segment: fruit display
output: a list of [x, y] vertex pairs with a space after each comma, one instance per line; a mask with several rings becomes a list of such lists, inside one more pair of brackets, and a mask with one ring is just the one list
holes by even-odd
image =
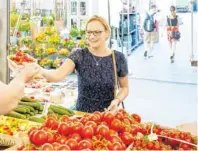
[[26, 63], [32, 63], [37, 61], [32, 57], [26, 54], [21, 51], [17, 51], [15, 55], [11, 55], [7, 58], [16, 64], [19, 65], [24, 65]]
[[[167, 128], [151, 123], [142, 123], [139, 115], [135, 114], [129, 115], [125, 110], [121, 109], [114, 114], [110, 112], [95, 112], [92, 114], [85, 114], [80, 118], [70, 117], [66, 115], [59, 117], [53, 114], [48, 115], [44, 124], [40, 127], [35, 127], [31, 128], [28, 132], [29, 139], [31, 143], [30, 145], [35, 148], [39, 150], [196, 150], [197, 144], [197, 139], [189, 133], [180, 131], [175, 129]], [[23, 146], [24, 149], [27, 146]]]

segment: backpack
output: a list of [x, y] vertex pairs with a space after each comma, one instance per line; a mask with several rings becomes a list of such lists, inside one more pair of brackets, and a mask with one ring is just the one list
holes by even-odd
[[148, 32], [153, 32], [155, 29], [155, 22], [153, 18], [153, 17], [156, 13], [151, 14], [153, 15], [149, 15], [147, 12], [147, 16], [144, 21], [144, 30]]

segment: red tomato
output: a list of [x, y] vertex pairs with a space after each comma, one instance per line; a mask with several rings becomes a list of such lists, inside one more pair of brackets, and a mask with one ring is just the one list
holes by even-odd
[[116, 135], [117, 137], [118, 133], [117, 132], [111, 129], [109, 131], [109, 136]]
[[83, 124], [79, 122], [75, 123], [74, 124], [72, 127], [72, 133], [76, 133], [81, 134], [82, 132]]
[[26, 149], [24, 145], [20, 145], [17, 149], [18, 150], [25, 150]]
[[70, 139], [66, 141], [66, 145], [68, 145], [69, 146], [71, 150], [78, 150], [78, 142], [77, 141], [73, 139]]
[[60, 145], [58, 149], [58, 150], [62, 150], [66, 151], [70, 150], [70, 147], [67, 145]]
[[92, 136], [93, 138], [94, 132], [93, 128], [89, 126], [85, 126], [82, 131], [82, 136], [85, 138], [90, 138], [91, 140]]
[[56, 143], [57, 138], [61, 136], [57, 133], [55, 133], [54, 136], [54, 140]]
[[53, 118], [48, 118], [45, 123], [45, 127], [46, 126], [54, 130], [56, 130], [58, 127], [58, 121]]
[[57, 138], [56, 141], [57, 142], [61, 144], [65, 144], [65, 143], [67, 140], [67, 138], [63, 136], [61, 136]]
[[189, 150], [190, 148], [191, 147], [187, 144], [181, 143], [180, 146], [180, 148], [183, 148], [185, 150]]
[[54, 149], [54, 150], [58, 150], [58, 149], [60, 146], [60, 144], [56, 142], [52, 143], [52, 145]]
[[59, 121], [61, 122], [65, 122], [70, 121], [70, 120], [69, 116], [65, 115], [63, 115], [60, 119]]
[[85, 126], [89, 126], [93, 128], [94, 132], [96, 132], [97, 126], [97, 124], [93, 121], [90, 121], [86, 122]]
[[69, 137], [77, 141], [78, 142], [80, 142], [82, 139], [80, 134], [76, 133], [73, 134]]
[[162, 130], [160, 127], [155, 128], [153, 129], [153, 133], [157, 133], [156, 134], [160, 135], [160, 134]]
[[46, 142], [43, 146], [42, 144], [41, 150], [54, 150], [53, 146], [51, 144], [47, 143]]
[[109, 126], [114, 119], [114, 117], [113, 113], [109, 112], [105, 112], [103, 118], [104, 122], [105, 121]]
[[115, 142], [113, 143], [108, 145], [108, 149], [111, 150], [122, 150], [122, 146], [119, 142]]
[[124, 132], [131, 132], [131, 127], [129, 126], [122, 126], [121, 129], [122, 134]]
[[51, 133], [47, 132], [48, 138], [47, 142], [51, 144], [52, 143], [54, 142], [54, 135]]
[[135, 113], [131, 115], [133, 119], [139, 123], [141, 122], [141, 118], [137, 113], [136, 115]]
[[118, 132], [121, 130], [121, 121], [117, 119], [114, 119], [111, 123], [110, 128]]
[[85, 124], [89, 119], [87, 118], [89, 117], [82, 117], [80, 120], [80, 121], [84, 126]]
[[124, 109], [120, 109], [117, 111], [123, 115], [127, 115], [127, 113]]
[[122, 142], [119, 136], [113, 135], [114, 136], [109, 136], [108, 140], [113, 143], [116, 142]]
[[127, 132], [124, 132], [124, 133], [120, 135], [121, 140], [122, 140], [125, 145], [130, 145], [134, 140], [134, 139], [131, 133]]
[[123, 119], [123, 117], [122, 113], [118, 112], [115, 113], [115, 118], [122, 121]]
[[54, 114], [49, 114], [51, 115], [47, 115], [47, 119], [52, 118], [56, 120], [58, 120], [58, 117]]
[[162, 150], [162, 148], [159, 144], [155, 144], [153, 147], [153, 150]]
[[122, 150], [126, 150], [127, 148], [127, 147], [124, 143], [120, 144], [122, 145]]
[[67, 126], [69, 125], [65, 123], [60, 123], [58, 127], [58, 133], [62, 135], [66, 136], [71, 133], [71, 127]]
[[48, 138], [48, 136], [46, 132], [42, 130], [38, 130], [38, 131], [34, 133], [33, 137], [33, 141], [35, 142], [32, 142], [36, 145], [42, 145], [47, 142]]
[[96, 111], [92, 114], [97, 115], [98, 115], [101, 120], [102, 113], [98, 111]]
[[100, 116], [96, 114], [92, 114], [89, 118], [89, 120], [93, 121], [97, 123], [101, 121]]
[[107, 126], [103, 125], [99, 125], [97, 129], [97, 134], [102, 136], [106, 138], [109, 136], [109, 128]]
[[29, 138], [32, 143], [34, 143], [34, 136], [33, 138], [34, 134], [39, 130], [32, 130], [29, 134]]
[[92, 144], [87, 140], [83, 140], [79, 142], [78, 147], [79, 150], [88, 149], [92, 149]]
[[152, 142], [148, 142], [146, 145], [146, 148], [150, 150], [153, 150], [154, 144]]
[[28, 137], [32, 131], [35, 130], [39, 130], [35, 127], [31, 127], [33, 128], [30, 128], [28, 132]]

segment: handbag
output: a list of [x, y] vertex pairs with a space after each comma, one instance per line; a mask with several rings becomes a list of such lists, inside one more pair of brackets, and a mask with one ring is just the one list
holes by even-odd
[[[118, 91], [119, 93], [120, 86], [118, 82], [117, 68], [116, 64], [115, 53], [113, 49], [112, 51], [113, 64], [114, 70], [114, 76], [115, 80], [114, 93], [114, 99], [116, 98]], [[122, 103], [122, 108], [125, 109], [124, 103], [122, 100], [121, 105]]]
[[[170, 33], [170, 36], [174, 39], [179, 40], [181, 37], [181, 32], [180, 34], [179, 30], [175, 31], [171, 31]], [[173, 27], [171, 21], [171, 19], [169, 17], [170, 26]], [[177, 24], [178, 26], [178, 21]]]

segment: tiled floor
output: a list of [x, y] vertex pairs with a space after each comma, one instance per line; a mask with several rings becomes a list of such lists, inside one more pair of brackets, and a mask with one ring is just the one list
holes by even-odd
[[[197, 120], [197, 68], [190, 66], [189, 58], [190, 54], [190, 14], [180, 14], [183, 19], [184, 23], [182, 27], [181, 26], [182, 37], [181, 41], [178, 43], [175, 62], [174, 64], [171, 64], [169, 58], [170, 58], [169, 54], [168, 45], [166, 37], [160, 38], [160, 42], [155, 45], [154, 53], [154, 57], [149, 59], [144, 59], [143, 54], [144, 50], [143, 46], [140, 47], [132, 53], [132, 55], [128, 57], [129, 68], [132, 72], [129, 82], [130, 82], [130, 94], [125, 102], [126, 108], [129, 112], [134, 112], [138, 113], [147, 121], [151, 120], [163, 125], [173, 127], [180, 124]], [[197, 32], [198, 20], [195, 20], [194, 27], [196, 33], [194, 33], [194, 50], [198, 51], [198, 43]], [[197, 18], [198, 14], [195, 14], [195, 18]], [[197, 51], [195, 55], [197, 56]]]

